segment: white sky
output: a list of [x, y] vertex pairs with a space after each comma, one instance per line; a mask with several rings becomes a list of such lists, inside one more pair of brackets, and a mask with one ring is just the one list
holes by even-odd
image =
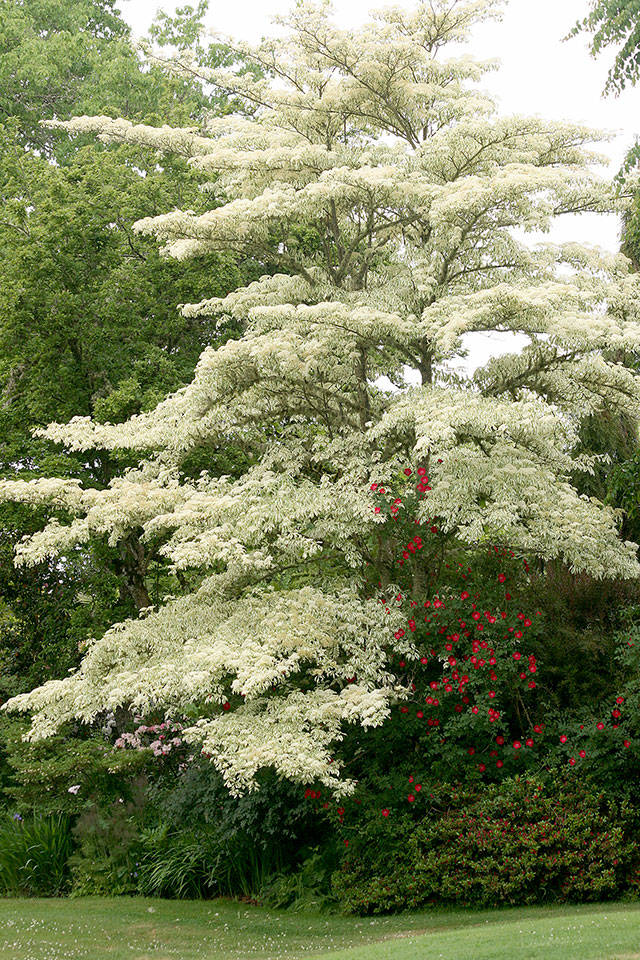
[[[468, 47], [470, 53], [479, 58], [498, 58], [502, 64], [501, 70], [486, 75], [483, 86], [496, 98], [501, 113], [519, 113], [581, 123], [616, 134], [612, 142], [599, 144], [597, 149], [611, 158], [608, 172], [612, 175], [617, 171], [627, 150], [640, 130], [640, 86], [626, 90], [619, 98], [601, 96], [612, 55], [612, 50], [594, 61], [587, 51], [587, 36], [581, 35], [567, 42], [561, 41], [576, 20], [588, 13], [589, 0], [509, 0], [502, 22], [482, 24], [478, 27]], [[211, 0], [206, 24], [210, 29], [254, 42], [270, 32], [270, 19], [275, 14], [288, 12], [294, 0], [233, 0], [224, 4]], [[618, 248], [619, 225], [616, 217], [588, 214], [560, 218], [548, 239], [559, 242], [573, 240], [614, 250]], [[136, 34], [143, 34], [160, 8], [172, 13], [183, 0], [119, 0], [122, 13]], [[334, 0], [335, 20], [342, 27], [354, 26], [366, 19], [370, 9], [386, 5], [384, 0]], [[513, 349], [513, 339], [507, 336], [503, 347], [498, 346], [494, 333], [491, 347], [474, 341], [472, 366], [486, 361], [488, 354]], [[401, 3], [411, 6], [411, 0], [395, 0]]]

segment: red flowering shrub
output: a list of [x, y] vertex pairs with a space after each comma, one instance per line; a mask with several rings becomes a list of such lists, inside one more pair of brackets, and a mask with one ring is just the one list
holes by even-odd
[[[589, 710], [566, 712], [562, 718], [555, 718], [548, 730], [550, 742], [545, 752], [547, 762], [556, 765], [580, 765], [580, 777], [612, 796], [625, 797], [635, 804], [640, 804], [640, 642], [640, 628], [636, 622], [632, 622], [618, 635], [615, 649], [615, 678], [610, 693], [589, 705]], [[638, 618], [637, 608], [629, 613]], [[551, 735], [551, 726], [558, 732], [555, 736]]]
[[616, 804], [574, 782], [558, 782], [547, 787], [537, 778], [517, 777], [484, 787], [446, 785], [423, 785], [429, 812], [416, 822], [406, 812], [382, 818], [376, 808], [356, 822], [340, 869], [333, 877], [333, 890], [346, 909], [359, 914], [379, 913], [434, 904], [476, 906], [575, 901], [597, 901], [616, 897], [635, 888], [640, 857], [635, 841], [636, 816], [625, 803]]
[[[389, 665], [398, 682], [399, 696], [388, 721], [379, 729], [351, 728], [338, 748], [359, 788], [343, 809], [337, 827], [343, 846], [343, 863], [332, 880], [334, 896], [350, 911], [365, 913], [399, 910], [432, 903], [480, 906], [569, 900], [586, 901], [631, 894], [640, 886], [640, 856], [635, 809], [640, 809], [640, 641], [638, 610], [619, 643], [620, 655], [616, 662], [615, 630], [623, 621], [618, 610], [600, 660], [588, 646], [566, 644], [553, 617], [544, 618], [543, 568], [532, 575], [528, 562], [501, 545], [471, 551], [440, 527], [438, 518], [422, 516], [420, 501], [429, 478], [419, 470], [414, 491], [401, 477], [398, 491], [372, 486], [375, 510], [385, 518], [380, 541], [386, 548], [371, 564], [370, 590], [388, 610], [402, 610], [406, 618], [388, 651]], [[586, 621], [591, 593], [586, 589], [581, 611]]]
[[[621, 678], [613, 657], [614, 643], [610, 637], [607, 674], [586, 703], [582, 696], [569, 714], [556, 694], [567, 667], [568, 654], [554, 662], [555, 623], [546, 621], [533, 598], [540, 593], [541, 573], [532, 576], [528, 561], [501, 545], [473, 551], [456, 540], [455, 534], [441, 529], [438, 517], [424, 517], [422, 503], [430, 481], [425, 468], [406, 468], [393, 490], [371, 483], [372, 508], [385, 517], [380, 536], [385, 549], [378, 555], [372, 545], [370, 589], [389, 610], [402, 610], [407, 621], [394, 635], [400, 649], [410, 641], [415, 651], [389, 649], [389, 665], [403, 691], [391, 718], [381, 730], [349, 732], [342, 748], [350, 764], [350, 773], [363, 784], [394, 779], [379, 805], [386, 808], [400, 796], [421, 815], [420, 797], [406, 788], [408, 775], [445, 779], [494, 781], [552, 766], [592, 773], [597, 781], [597, 764], [610, 769], [609, 786], [615, 782], [615, 771], [634, 757], [636, 738], [622, 686], [640, 676], [640, 663], [624, 664]], [[589, 715], [601, 698], [608, 697], [599, 727]], [[588, 675], [594, 658], [581, 656], [582, 670]], [[594, 743], [588, 737], [590, 729], [604, 735]], [[640, 703], [640, 691], [628, 699]]]
[[[385, 555], [372, 563], [370, 589], [387, 608], [406, 611], [406, 626], [397, 630], [394, 637], [404, 652], [389, 651], [389, 665], [406, 692], [395, 711], [405, 745], [413, 744], [424, 763], [427, 759], [432, 775], [444, 777], [484, 774], [495, 777], [524, 770], [538, 752], [537, 695], [539, 663], [531, 644], [540, 646], [541, 627], [539, 610], [521, 601], [529, 581], [529, 564], [504, 547], [488, 546], [485, 550], [472, 552], [441, 528], [437, 517], [423, 517], [421, 503], [430, 482], [424, 468], [406, 469], [396, 492], [371, 484], [373, 508], [386, 517], [380, 533]], [[362, 753], [377, 758], [386, 751], [373, 734]], [[393, 721], [385, 726], [384, 739], [396, 740]], [[508, 748], [496, 750], [496, 736], [503, 736]], [[407, 640], [413, 644], [415, 653], [406, 653]]]

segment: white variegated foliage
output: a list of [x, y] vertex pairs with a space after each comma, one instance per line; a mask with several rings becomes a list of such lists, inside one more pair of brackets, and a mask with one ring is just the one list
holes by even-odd
[[[236, 49], [263, 69], [263, 78], [216, 69], [205, 78], [253, 107], [252, 116], [215, 118], [202, 131], [156, 128], [103, 117], [81, 117], [61, 125], [69, 131], [180, 153], [207, 176], [211, 207], [204, 215], [178, 209], [138, 222], [137, 230], [157, 236], [167, 255], [180, 259], [223, 248], [265, 263], [265, 277], [229, 295], [183, 306], [185, 316], [240, 320], [244, 336], [203, 352], [191, 383], [151, 410], [116, 426], [79, 418], [39, 432], [75, 451], [137, 449], [146, 460], [99, 492], [58, 480], [1, 483], [0, 497], [62, 508], [75, 516], [71, 522], [54, 521], [18, 547], [18, 562], [35, 563], [100, 535], [115, 543], [134, 528], [157, 542], [175, 569], [211, 572], [198, 592], [116, 627], [92, 644], [78, 673], [12, 700], [9, 707], [34, 712], [32, 736], [47, 735], [72, 718], [91, 721], [102, 711], [125, 706], [178, 713], [196, 702], [205, 712], [186, 735], [201, 744], [235, 792], [252, 786], [258, 769], [272, 765], [284, 776], [346, 789], [331, 751], [346, 721], [378, 725], [399, 693], [384, 663], [393, 635], [393, 615], [363, 595], [360, 576], [384, 524], [368, 498], [370, 480], [392, 484], [405, 464], [430, 463], [431, 488], [421, 507], [424, 518], [437, 516], [443, 533], [470, 545], [496, 541], [601, 577], [638, 575], [635, 546], [619, 541], [614, 512], [575, 491], [569, 477], [593, 464], [572, 455], [581, 419], [607, 406], [637, 419], [640, 390], [624, 356], [640, 348], [640, 282], [625, 258], [575, 244], [530, 246], [518, 238], [568, 212], [616, 210], [623, 201], [591, 170], [599, 156], [589, 148], [598, 135], [574, 124], [497, 115], [480, 82], [494, 65], [447, 53], [481, 19], [500, 13], [494, 0], [433, 0], [408, 11], [392, 6], [356, 32], [334, 27], [327, 4], [303, 3], [281, 22], [278, 37]], [[507, 330], [526, 335], [524, 350], [493, 359], [468, 379], [452, 376], [449, 363], [464, 352], [466, 334]], [[238, 479], [205, 475], [185, 482], [180, 467], [192, 450], [241, 444], [254, 464]], [[285, 572], [315, 586], [282, 589]], [[422, 384], [407, 390], [405, 369], [417, 371]], [[234, 695], [241, 702], [225, 713], [219, 706]], [[382, 390], [381, 376], [400, 389]]]

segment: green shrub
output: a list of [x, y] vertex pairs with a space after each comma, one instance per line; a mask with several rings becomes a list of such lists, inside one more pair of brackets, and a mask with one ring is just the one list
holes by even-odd
[[304, 796], [304, 790], [299, 784], [284, 780], [267, 769], [258, 775], [259, 789], [238, 797], [231, 796], [220, 775], [210, 761], [202, 757], [198, 757], [179, 774], [156, 779], [150, 783], [147, 793], [159, 822], [166, 823], [174, 830], [199, 829], [204, 825], [216, 826], [222, 835], [230, 841], [240, 833], [262, 850], [275, 847], [282, 848], [284, 858], [294, 859], [302, 847], [315, 846], [327, 831], [326, 819], [319, 818]]
[[289, 909], [298, 910], [335, 908], [336, 900], [331, 890], [331, 877], [337, 865], [336, 845], [332, 843], [327, 843], [322, 847], [317, 848], [303, 861], [298, 870], [279, 873], [269, 879], [259, 892], [257, 899], [262, 905], [278, 909]]
[[73, 829], [76, 845], [76, 849], [70, 861], [74, 895], [105, 895], [132, 894], [137, 892], [137, 866], [140, 856], [140, 832], [144, 822], [145, 804], [144, 793], [145, 781], [143, 777], [130, 784], [130, 799], [120, 798], [111, 803], [95, 803], [86, 807], [78, 817]]
[[[114, 750], [108, 738], [97, 729], [84, 731], [84, 736], [73, 730], [33, 742], [25, 742], [23, 737], [29, 728], [29, 722], [22, 718], [7, 717], [4, 713], [0, 718], [0, 750], [4, 760], [5, 773], [0, 784], [3, 793], [11, 805], [19, 809], [35, 809], [43, 816], [64, 812], [73, 818], [84, 809], [96, 803], [108, 803], [120, 797], [129, 798], [131, 785], [150, 764], [148, 752], [129, 750]], [[70, 791], [70, 787], [78, 787], [77, 791]]]
[[433, 904], [451, 904], [480, 907], [558, 901], [597, 901], [616, 897], [634, 890], [638, 873], [639, 851], [634, 838], [638, 818], [626, 803], [616, 804], [574, 782], [553, 784], [547, 789], [540, 779], [517, 777], [499, 784], [460, 788], [449, 786], [429, 787], [431, 803], [425, 815], [417, 822], [406, 813], [397, 814], [393, 809], [386, 819], [378, 809], [370, 812], [354, 830], [340, 869], [333, 875], [333, 891], [347, 911], [363, 914], [385, 912]]
[[[143, 894], [173, 897], [197, 897], [224, 895], [258, 898], [277, 881], [280, 891], [272, 896], [290, 902], [305, 883], [298, 873], [299, 866], [326, 838], [329, 832], [329, 820], [308, 802], [301, 787], [266, 771], [259, 775], [260, 789], [238, 798], [230, 796], [219, 774], [207, 759], [197, 758], [177, 776], [158, 777], [147, 789], [154, 826], [142, 833], [138, 888]], [[329, 890], [329, 881], [324, 877], [325, 895]]]
[[73, 846], [68, 817], [63, 815], [40, 817], [35, 814], [25, 821], [18, 815], [0, 825], [0, 892], [4, 894], [55, 896], [67, 890], [69, 879], [69, 859]]

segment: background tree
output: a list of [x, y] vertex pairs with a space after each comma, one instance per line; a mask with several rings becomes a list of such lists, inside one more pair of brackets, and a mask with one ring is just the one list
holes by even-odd
[[[81, 413], [116, 422], [155, 405], [162, 396], [188, 382], [202, 348], [233, 334], [232, 327], [220, 335], [209, 322], [180, 317], [178, 303], [210, 292], [212, 285], [222, 294], [253, 275], [251, 266], [223, 253], [196, 258], [187, 272], [160, 258], [154, 243], [132, 234], [134, 220], [163, 210], [177, 197], [193, 209], [206, 210], [200, 187], [204, 177], [188, 167], [178, 148], [158, 162], [158, 152], [141, 147], [107, 148], [90, 136], [73, 141], [42, 125], [42, 119], [88, 111], [152, 122], [162, 116], [176, 123], [204, 123], [209, 112], [224, 113], [230, 107], [227, 97], [204, 91], [198, 80], [179, 77], [158, 61], [149, 62], [133, 44], [128, 27], [112, 4], [71, 0], [22, 3], [0, 3], [0, 189], [3, 211], [0, 221], [0, 253], [4, 264], [0, 284], [0, 469], [5, 476], [45, 476], [61, 472], [93, 486], [104, 485], [126, 461], [98, 450], [92, 458], [61, 454], [50, 442], [32, 437], [33, 428]], [[48, 676], [63, 676], [78, 660], [78, 642], [150, 603], [164, 569], [150, 544], [142, 546], [135, 530], [114, 548], [96, 542], [63, 563], [45, 562], [28, 571], [13, 568], [13, 546], [51, 515], [11, 506], [0, 511], [2, 567], [0, 593], [13, 620], [12, 630], [3, 637], [1, 695], [27, 689]], [[151, 32], [154, 45], [169, 45], [199, 62], [217, 65], [230, 60], [222, 45], [201, 46], [200, 35], [206, 3], [196, 9], [186, 6], [173, 19], [161, 15]]]
[[[24, 3], [2, 0], [0, 7], [0, 118], [15, 117], [14, 132], [19, 144], [52, 154], [61, 162], [66, 140], [54, 145], [51, 132], [42, 126], [42, 119], [66, 117], [85, 112], [127, 117], [132, 120], [173, 118], [173, 122], [186, 123], [199, 119], [208, 108], [224, 109], [224, 100], [212, 100], [196, 82], [170, 74], [159, 62], [147, 63], [132, 41], [130, 29], [112, 0], [30, 0]], [[222, 45], [201, 46], [200, 35], [208, 3], [202, 0], [196, 10], [187, 4], [172, 19], [161, 13], [149, 36], [158, 44], [169, 44], [184, 54], [188, 51], [196, 60], [211, 65], [224, 63], [228, 53]]]
[[[583, 425], [583, 441], [593, 449], [597, 449], [608, 459], [581, 488], [586, 494], [599, 496], [625, 512], [624, 534], [635, 541], [640, 540], [640, 531], [634, 497], [638, 484], [638, 450], [635, 432], [626, 415], [604, 410]], [[615, 61], [609, 72], [604, 94], [617, 95], [637, 82], [640, 59], [640, 6], [636, 0], [593, 0], [590, 13], [575, 25], [566, 39], [585, 33], [591, 34], [590, 49], [592, 57], [598, 57], [610, 47], [615, 49]], [[640, 264], [640, 198], [634, 173], [640, 159], [640, 150], [637, 143], [629, 151], [619, 178], [633, 198], [622, 213], [621, 250], [631, 261], [636, 271]], [[624, 362], [634, 369], [638, 369], [639, 359], [636, 352], [625, 355]]]
[[[58, 125], [79, 136], [94, 132], [115, 144], [181, 150], [226, 201], [203, 212], [182, 209], [138, 220], [137, 234], [156, 236], [180, 263], [224, 250], [263, 263], [271, 271], [252, 284], [184, 308], [185, 317], [212, 316], [242, 324], [243, 336], [202, 352], [192, 383], [118, 426], [84, 416], [38, 432], [76, 452], [136, 451], [142, 461], [95, 491], [65, 478], [4, 482], [2, 497], [73, 513], [72, 523], [53, 521], [17, 548], [27, 566], [71, 551], [99, 534], [116, 547], [134, 532], [201, 585], [140, 619], [119, 624], [90, 646], [79, 672], [11, 701], [10, 708], [34, 711], [33, 736], [45, 736], [72, 720], [91, 723], [106, 710], [166, 711], [193, 719], [184, 735], [202, 746], [234, 792], [253, 786], [260, 768], [345, 791], [337, 745], [346, 722], [379, 726], [397, 700], [410, 695], [391, 657], [430, 658], [428, 634], [406, 635], [393, 596], [409, 592], [419, 607], [454, 590], [447, 570], [494, 543], [601, 577], [637, 577], [636, 546], [619, 540], [614, 511], [579, 494], [570, 481], [577, 471], [593, 469], [593, 458], [575, 453], [581, 424], [603, 408], [625, 410], [636, 426], [639, 394], [636, 376], [619, 358], [639, 347], [635, 314], [640, 287], [625, 258], [572, 245], [531, 248], [514, 238], [513, 229], [543, 229], [564, 212], [614, 210], [614, 192], [590, 172], [592, 132], [571, 124], [495, 116], [493, 105], [475, 86], [488, 66], [445, 55], [447, 44], [464, 40], [476, 22], [499, 11], [497, 2], [420, 3], [412, 13], [391, 8], [354, 33], [333, 27], [326, 5], [301, 4], [284, 20], [285, 36], [230, 48], [266, 75], [202, 69], [202, 78], [251, 106], [254, 116], [214, 119], [203, 134], [88, 116]], [[470, 378], [450, 374], [466, 333], [480, 330], [514, 330], [530, 338], [523, 351], [492, 360]], [[231, 443], [242, 447], [247, 463], [236, 476], [222, 474], [214, 457]], [[205, 450], [214, 464], [198, 477], [190, 466]], [[509, 657], [514, 637], [507, 633], [500, 641], [500, 657]], [[429, 539], [408, 541], [416, 520]], [[405, 369], [412, 368], [420, 385], [407, 389]], [[385, 391], [381, 376], [399, 388]]]
[[640, 3], [636, 0], [591, 0], [591, 11], [585, 18], [577, 23], [568, 36], [575, 36], [582, 32], [591, 33], [590, 48], [591, 54], [595, 57], [608, 47], [617, 48], [614, 62], [609, 72], [604, 92], [619, 94], [628, 83], [634, 84], [638, 80], [640, 65]]

